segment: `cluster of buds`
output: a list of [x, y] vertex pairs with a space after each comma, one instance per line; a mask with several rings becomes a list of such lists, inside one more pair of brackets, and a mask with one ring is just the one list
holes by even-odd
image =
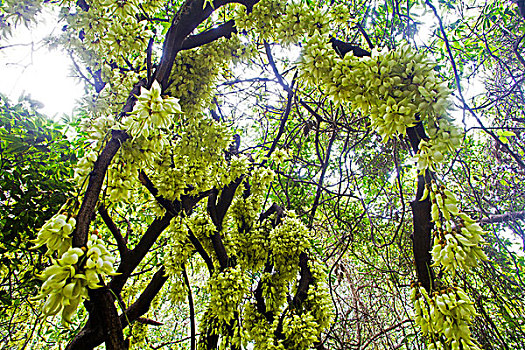
[[421, 140], [420, 142], [418, 151], [415, 157], [414, 157], [417, 163], [417, 167], [420, 173], [423, 173], [426, 169], [430, 169], [435, 170], [435, 164], [442, 162], [444, 158], [443, 152], [438, 145], [430, 139], [425, 140]]
[[115, 124], [114, 118], [107, 116], [101, 116], [93, 120], [89, 121], [90, 123], [86, 130], [88, 140], [91, 144], [91, 149], [98, 149], [103, 146], [103, 142], [109, 131]]
[[207, 288], [209, 289], [211, 296], [209, 306], [218, 319], [225, 322], [229, 322], [234, 319], [236, 310], [238, 310], [244, 296], [248, 289], [249, 282], [245, 273], [241, 270], [240, 266], [228, 268], [221, 272], [215, 275], [209, 280]]
[[443, 186], [438, 186], [436, 182], [432, 181], [430, 184], [426, 184], [424, 193], [422, 199], [423, 200], [430, 196], [432, 204], [431, 212], [432, 220], [438, 228], [444, 227], [450, 228], [450, 221], [452, 216], [456, 216], [460, 213], [457, 204], [458, 202], [453, 192], [447, 189]]
[[133, 166], [124, 161], [120, 161], [120, 162], [113, 164], [110, 168], [108, 172], [108, 186], [109, 198], [112, 203], [117, 203], [121, 201], [125, 201], [129, 198], [132, 187], [133, 189], [132, 176], [130, 176], [133, 172]]
[[71, 245], [71, 239], [70, 235], [74, 229], [76, 224], [75, 218], [62, 214], [57, 214], [47, 221], [39, 231], [35, 240], [29, 241], [35, 245], [34, 248], [38, 248], [46, 244], [47, 250], [46, 255], [52, 255], [54, 251], [58, 252], [58, 256], [60, 256], [68, 250]]
[[329, 39], [327, 35], [322, 35], [315, 33], [309, 37], [307, 43], [303, 49], [300, 65], [301, 77], [311, 84], [317, 85], [328, 82], [332, 70], [337, 60], [336, 52], [328, 45]]
[[451, 123], [451, 121], [448, 116], [443, 116], [437, 119], [437, 122], [431, 119], [428, 123], [428, 127], [427, 131], [430, 138], [434, 141], [436, 149], [443, 153], [448, 151], [452, 152], [460, 146], [463, 135], [461, 131], [458, 127]]
[[[481, 247], [483, 240], [483, 230], [480, 225], [458, 209], [458, 202], [453, 192], [433, 181], [426, 185], [421, 201], [430, 198], [432, 204], [431, 209], [431, 214], [435, 227], [432, 252], [433, 266], [438, 266], [450, 276], [455, 276], [456, 272], [462, 270], [467, 271], [472, 267], [477, 266], [479, 260], [486, 260], [487, 258]], [[421, 328], [422, 332], [431, 342], [428, 349], [479, 349], [479, 347], [471, 337], [469, 326], [476, 313], [472, 302], [463, 290], [457, 287], [440, 289], [429, 292], [424, 288], [414, 283], [411, 296], [416, 312], [415, 321]]]
[[477, 350], [480, 348], [471, 337], [470, 327], [469, 326], [476, 314], [473, 304], [469, 297], [461, 288], [454, 287], [433, 291], [430, 296], [425, 289], [414, 282], [412, 286], [411, 298], [414, 304], [416, 314], [415, 319], [416, 324], [421, 327], [422, 333], [433, 342], [429, 345], [429, 349], [468, 349]]

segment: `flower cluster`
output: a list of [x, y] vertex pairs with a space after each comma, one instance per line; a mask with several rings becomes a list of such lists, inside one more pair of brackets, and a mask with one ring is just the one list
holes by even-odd
[[[162, 8], [162, 2], [154, 0], [145, 1], [129, 0], [125, 1], [113, 0], [94, 0], [89, 2], [89, 11], [85, 11], [79, 8], [75, 9], [80, 3], [72, 0], [63, 1], [64, 6], [60, 15], [69, 23], [64, 27], [63, 44], [67, 48], [75, 51], [82, 62], [93, 72], [100, 75], [101, 80], [107, 83], [102, 93], [108, 100], [115, 101], [115, 95], [119, 96], [120, 103], [128, 96], [121, 96], [122, 79], [129, 75], [127, 71], [119, 68], [132, 66], [139, 68], [144, 67], [148, 40], [154, 35], [150, 23], [144, 18], [153, 17]], [[141, 12], [147, 17], [143, 18], [134, 15]], [[137, 78], [134, 69], [129, 71]], [[119, 74], [121, 79], [113, 79]]]
[[327, 7], [318, 7], [313, 3], [307, 6], [298, 2], [292, 2], [288, 3], [275, 0], [263, 0], [254, 5], [252, 12], [248, 13], [243, 9], [238, 11], [234, 16], [236, 27], [247, 33], [253, 33], [263, 40], [273, 40], [284, 45], [298, 43], [305, 35], [326, 34], [333, 28], [339, 25], [347, 25], [350, 16], [348, 10], [345, 6], [339, 5]]
[[247, 56], [250, 52], [237, 35], [233, 34], [231, 38], [227, 39], [221, 39], [196, 49], [189, 50], [179, 53], [175, 59], [170, 78], [172, 82], [167, 92], [171, 96], [178, 98], [183, 112], [188, 115], [198, 114], [203, 110], [211, 105], [211, 102], [214, 96], [214, 84], [220, 73], [226, 73], [228, 65], [234, 59]]
[[84, 155], [78, 162], [75, 168], [73, 178], [77, 184], [82, 185], [85, 181], [87, 177], [91, 172], [94, 164], [98, 157], [98, 153], [92, 150], [88, 150]]
[[270, 248], [276, 269], [278, 270], [283, 277], [294, 273], [294, 266], [297, 266], [299, 261], [299, 254], [307, 249], [310, 244], [308, 240], [309, 236], [309, 231], [299, 219], [295, 217], [294, 213], [288, 212], [286, 217], [280, 225], [269, 233]]
[[35, 246], [33, 248], [38, 248], [46, 244], [47, 250], [46, 255], [52, 255], [55, 251], [60, 256], [68, 250], [71, 245], [72, 240], [70, 235], [73, 231], [77, 222], [74, 217], [68, 217], [68, 215], [61, 214], [57, 214], [45, 223], [39, 231], [36, 239], [31, 241]]
[[[454, 277], [458, 271], [468, 271], [473, 267], [477, 266], [479, 260], [486, 260], [487, 258], [481, 247], [483, 240], [483, 230], [477, 223], [459, 210], [454, 193], [443, 186], [439, 186], [433, 181], [426, 185], [421, 201], [430, 198], [432, 204], [431, 209], [431, 216], [435, 226], [433, 244], [431, 252], [434, 263], [432, 267], [440, 267], [446, 276]], [[469, 325], [476, 314], [472, 303], [464, 291], [460, 287], [444, 288], [431, 291], [430, 295], [425, 288], [413, 284], [412, 298], [416, 312], [415, 321], [421, 327], [423, 334], [428, 335], [433, 349], [476, 349], [480, 348], [471, 338]]]
[[240, 304], [248, 290], [249, 283], [246, 275], [239, 266], [228, 268], [214, 276], [208, 281], [208, 288], [210, 292], [210, 300], [209, 307], [212, 313], [221, 321], [227, 323], [234, 319], [235, 313], [239, 308]]
[[285, 334], [287, 342], [291, 345], [286, 349], [307, 349], [314, 343], [319, 340], [317, 332], [318, 324], [316, 319], [309, 311], [301, 314], [297, 314], [293, 313], [284, 319], [283, 324], [283, 333]]
[[448, 349], [479, 350], [480, 348], [471, 337], [469, 325], [476, 314], [473, 304], [469, 297], [460, 288], [447, 288], [442, 290], [434, 291], [430, 296], [424, 288], [414, 284], [412, 287], [412, 292], [411, 296], [414, 306], [416, 314], [415, 319], [416, 324], [421, 327], [422, 333], [430, 339], [429, 349], [443, 350]]
[[112, 203], [116, 203], [128, 200], [131, 194], [131, 190], [133, 189], [133, 181], [134, 177], [130, 176], [133, 172], [134, 168], [131, 164], [121, 160], [117, 162], [112, 164], [108, 170], [108, 184], [107, 189], [109, 192], [109, 199]]
[[243, 9], [239, 9], [239, 10], [235, 17], [235, 22], [237, 27], [247, 32], [254, 32], [259, 34], [262, 39], [269, 39], [275, 31], [276, 27], [280, 24], [282, 16], [286, 13], [286, 3], [278, 0], [263, 0], [254, 5], [252, 10], [249, 14]]
[[186, 124], [179, 137], [170, 143], [171, 147], [165, 147], [155, 155], [152, 166], [155, 171], [151, 176], [153, 182], [159, 190], [159, 194], [168, 199], [178, 200], [183, 193], [196, 194], [214, 187], [219, 188], [227, 184], [220, 181], [230, 179], [228, 165], [225, 160], [224, 153], [231, 141], [231, 133], [221, 124], [209, 117], [199, 114], [186, 119]]
[[54, 260], [52, 265], [47, 268], [40, 277], [44, 281], [38, 294], [34, 299], [40, 299], [47, 298], [42, 309], [46, 316], [54, 315], [62, 311], [62, 319], [64, 323], [69, 323], [78, 306], [83, 300], [88, 298], [87, 288], [94, 289], [100, 287], [99, 283], [99, 275], [115, 275], [113, 264], [115, 260], [104, 246], [104, 242], [95, 235], [92, 235], [87, 244], [87, 249], [75, 248], [70, 247], [67, 251], [62, 254], [60, 259]]
[[324, 270], [325, 267], [316, 260], [308, 260], [308, 266], [315, 282], [309, 289], [305, 304], [317, 321], [317, 325], [316, 334], [319, 336], [323, 331], [329, 327], [333, 319], [334, 313], [334, 306], [326, 284], [327, 278], [327, 271]]
[[[330, 76], [338, 77], [345, 73], [349, 75], [352, 74], [352, 70], [341, 65], [340, 67], [336, 67], [336, 63], [338, 60], [336, 53], [329, 45], [329, 40], [327, 35], [322, 35], [315, 33], [309, 37], [303, 49], [299, 65], [301, 76], [305, 81], [315, 86], [320, 84], [325, 84], [330, 81]], [[333, 90], [334, 94], [337, 90]]]
[[468, 271], [472, 267], [477, 266], [479, 260], [486, 260], [487, 258], [481, 247], [483, 240], [483, 230], [478, 224], [465, 214], [460, 212], [457, 206], [457, 200], [454, 193], [442, 186], [438, 186], [434, 181], [432, 184], [427, 184], [424, 195], [429, 194], [432, 204], [431, 211], [432, 219], [436, 227], [434, 234], [434, 238], [432, 252], [432, 256], [435, 266], [442, 266], [444, 270], [454, 275], [456, 270], [460, 269]]
[[390, 137], [406, 135], [406, 128], [424, 120], [434, 123], [445, 114], [449, 104], [448, 97], [450, 93], [449, 89], [439, 82], [433, 70], [434, 65], [424, 58], [422, 54], [415, 52], [408, 46], [401, 46], [397, 49], [379, 52], [373, 49], [370, 57], [356, 57], [351, 50], [341, 59], [329, 45], [329, 36], [315, 34], [310, 36], [304, 48], [300, 64], [301, 75], [305, 81], [318, 85], [334, 100], [341, 103], [350, 103], [350, 107], [370, 116], [372, 126], [382, 137], [385, 143]]
[[[258, 310], [258, 305], [250, 303], [245, 306], [243, 314], [246, 330], [245, 337], [254, 343], [254, 349], [268, 350], [301, 349], [310, 348], [312, 343], [319, 340], [322, 333], [330, 324], [332, 319], [332, 306], [331, 299], [327, 291], [326, 286], [322, 284], [320, 279], [323, 274], [319, 274], [320, 266], [316, 263], [309, 262], [309, 267], [313, 275], [314, 283], [310, 285], [307, 296], [301, 307], [286, 309], [285, 314], [270, 321]], [[265, 274], [261, 281], [269, 290], [262, 294], [266, 295], [265, 302], [266, 312], [277, 314], [283, 311], [284, 302], [289, 294], [288, 283], [282, 283], [282, 279], [276, 275]], [[282, 332], [285, 336], [284, 339], [277, 339], [276, 334], [282, 320]]]
[[79, 248], [69, 248], [60, 259], [56, 260], [53, 265], [47, 268], [39, 278], [45, 281], [42, 285], [39, 293], [35, 299], [40, 299], [47, 298], [42, 308], [43, 311], [46, 316], [54, 315], [62, 311], [62, 320], [65, 322], [71, 322], [71, 318], [81, 301], [88, 298], [86, 287], [86, 276], [80, 272], [77, 264], [85, 252]]
[[415, 157], [417, 163], [417, 167], [420, 173], [422, 173], [427, 169], [436, 170], [435, 165], [442, 162], [446, 153], [451, 152], [458, 148], [461, 143], [462, 135], [458, 128], [452, 124], [447, 117], [438, 117], [439, 127], [433, 120], [428, 122], [428, 133], [430, 137], [429, 139], [424, 139], [420, 141], [418, 151]]
[[[269, 250], [269, 246], [268, 235], [271, 229], [269, 223], [264, 223], [261, 225], [255, 225], [244, 232], [239, 232], [240, 228], [236, 226], [228, 236], [228, 246], [238, 252], [239, 264], [245, 268], [255, 270], [263, 268], [268, 256]], [[244, 222], [246, 226], [250, 219], [242, 209], [241, 205], [242, 201], [240, 200], [233, 204], [231, 209], [239, 210], [239, 214], [244, 216], [239, 216], [239, 221]], [[237, 216], [237, 213], [231, 213]]]
[[100, 287], [95, 281], [98, 281], [98, 275], [105, 276], [111, 276], [116, 275], [113, 264], [115, 263], [115, 259], [107, 249], [105, 246], [105, 242], [96, 235], [91, 235], [87, 243], [87, 251], [85, 255], [86, 258], [84, 267], [84, 271], [86, 278], [88, 288], [94, 289]]
[[182, 113], [181, 108], [176, 98], [162, 95], [160, 84], [155, 80], [149, 90], [141, 86], [141, 93], [134, 107], [133, 112], [126, 116], [122, 123], [124, 127], [134, 137], [142, 136], [146, 137], [153, 136], [157, 133], [159, 128], [168, 128], [172, 123], [171, 119], [178, 114]]
[[92, 120], [87, 121], [86, 130], [87, 142], [91, 144], [91, 149], [98, 150], [103, 146], [103, 142], [111, 129], [115, 125], [115, 121], [113, 117], [103, 115]]

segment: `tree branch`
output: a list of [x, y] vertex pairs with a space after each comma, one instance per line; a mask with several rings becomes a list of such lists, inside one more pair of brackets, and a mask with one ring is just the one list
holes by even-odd
[[[434, 174], [427, 170], [424, 175], [418, 175], [416, 198], [410, 203], [413, 217], [413, 250], [418, 282], [429, 292], [433, 285], [434, 273], [431, 267], [432, 262], [430, 253], [432, 241], [431, 242], [433, 225], [431, 215], [431, 203], [429, 197], [422, 201], [421, 199], [423, 195], [426, 184], [431, 182]], [[416, 126], [407, 128], [407, 135], [411, 146], [414, 152], [417, 153], [420, 141], [427, 138], [423, 125], [419, 122]]]
[[214, 233], [211, 237], [212, 244], [215, 252], [217, 256], [221, 270], [223, 270], [228, 267], [229, 262], [229, 258], [220, 233], [220, 228], [222, 225], [222, 218], [219, 223], [219, 217], [217, 211], [217, 207], [216, 203], [217, 199], [217, 189], [208, 198], [208, 202], [207, 209], [210, 216], [216, 228]]
[[124, 142], [130, 137], [126, 132], [119, 130], [112, 130], [112, 137], [99, 156], [94, 165], [93, 170], [89, 176], [89, 181], [83, 201], [77, 217], [77, 224], [73, 236], [72, 247], [84, 247], [87, 241], [89, 228], [100, 193], [107, 169], [113, 158], [123, 142]]
[[[121, 331], [130, 323], [132, 323], [137, 320], [148, 311], [152, 300], [158, 293], [168, 278], [163, 267], [162, 266], [155, 274], [148, 285], [133, 305], [130, 306], [124, 313], [116, 318], [119, 319], [121, 326]], [[66, 350], [90, 350], [107, 340], [107, 336], [108, 330], [103, 328], [103, 324], [98, 324], [91, 327], [84, 327], [80, 333], [76, 335], [66, 348]], [[111, 295], [108, 290], [100, 290], [100, 295]]]
[[328, 145], [326, 152], [325, 158], [322, 165], [321, 174], [317, 186], [316, 194], [314, 200], [310, 213], [309, 228], [311, 229], [313, 225], [314, 219], [319, 202], [321, 196], [324, 179], [328, 166], [330, 159], [331, 152], [333, 144], [337, 136], [337, 130], [333, 130]]
[[341, 56], [339, 57], [344, 57], [348, 52], [352, 51], [354, 55], [354, 56], [359, 57], [371, 56], [370, 52], [356, 45], [355, 45], [345, 42], [338, 40], [332, 37], [331, 39], [330, 37], [330, 42], [335, 51]]
[[183, 42], [198, 26], [202, 22], [211, 15], [213, 11], [226, 4], [231, 3], [239, 3], [245, 5], [249, 12], [254, 4], [260, 0], [214, 0], [213, 4], [207, 3], [204, 8], [204, 0], [187, 0], [174, 17], [168, 30], [164, 41], [163, 52], [160, 63], [157, 70], [154, 75], [161, 85], [163, 90], [169, 85], [169, 78], [176, 55], [181, 51]]
[[196, 348], [196, 331], [195, 312], [193, 298], [188, 276], [187, 275], [185, 266], [183, 264], [183, 268], [182, 270], [184, 281], [188, 290], [188, 300], [190, 315], [190, 325], [191, 343], [190, 348], [191, 350], [195, 350]]
[[172, 213], [167, 213], [164, 217], [155, 219], [148, 228], [135, 248], [128, 253], [125, 258], [123, 258], [117, 270], [118, 275], [114, 276], [109, 285], [110, 289], [116, 293], [120, 293], [126, 282], [132, 273], [149, 251], [159, 236], [169, 225], [173, 217]]
[[109, 291], [108, 286], [104, 286], [97, 289], [89, 289], [88, 293], [90, 298], [89, 304], [92, 308], [89, 313], [92, 324], [97, 324], [103, 331], [105, 341], [106, 349], [111, 350], [127, 350], [124, 340], [121, 321], [114, 303], [115, 300], [113, 295]]
[[211, 277], [214, 270], [214, 266], [212, 261], [210, 257], [198, 239], [190, 229], [188, 229], [188, 237], [191, 243], [192, 243], [196, 250], [198, 252], [205, 262], [207, 266], [209, 272]]
[[181, 46], [181, 50], [186, 50], [201, 46], [207, 44], [216, 40], [222, 37], [230, 38], [232, 33], [237, 33], [234, 20], [230, 20], [214, 28], [210, 29], [201, 33], [187, 37], [183, 42]]
[[284, 82], [284, 80], [282, 76], [279, 72], [274, 61], [270, 46], [266, 41], [264, 41], [264, 45], [268, 60], [271, 67], [279, 83], [283, 88], [286, 92], [291, 93], [291, 89], [288, 85], [288, 84]]
[[310, 284], [314, 282], [313, 276], [309, 267], [308, 268], [308, 264], [309, 256], [304, 252], [302, 252], [299, 257], [300, 279], [298, 287], [295, 295], [293, 299], [293, 306], [296, 308], [300, 308], [302, 303], [303, 303], [307, 296]]
[[281, 118], [280, 124], [279, 127], [278, 132], [266, 156], [266, 159], [263, 160], [262, 165], [266, 164], [267, 160], [275, 150], [279, 141], [282, 136], [283, 132], [284, 134], [286, 124], [291, 111], [293, 96], [294, 95], [292, 90], [291, 88], [288, 92], [287, 99], [287, 103], [286, 108]]
[[164, 267], [161, 267], [154, 275], [151, 280], [147, 286], [136, 301], [126, 310], [125, 315], [119, 315], [124, 328], [128, 325], [128, 319], [131, 324], [133, 322], [148, 311], [152, 301], [161, 289], [169, 277], [166, 273]]
[[503, 214], [499, 214], [491, 215], [487, 218], [483, 218], [478, 222], [481, 224], [502, 223], [510, 221], [521, 220], [525, 220], [525, 211], [520, 211], [516, 212], [508, 212]]
[[164, 325], [163, 323], [152, 319], [141, 317], [139, 317], [136, 321], [139, 323], [143, 324], [156, 326], [160, 326]]
[[178, 202], [173, 202], [166, 199], [158, 194], [158, 189], [154, 185], [146, 174], [142, 169], [139, 173], [139, 180], [154, 197], [161, 206], [174, 217], [180, 213], [181, 207], [181, 203], [177, 201]]
[[98, 211], [106, 225], [112, 234], [115, 239], [117, 243], [117, 247], [120, 253], [121, 259], [128, 254], [129, 250], [127, 246], [127, 243], [120, 231], [109, 215], [104, 205], [99, 205]]

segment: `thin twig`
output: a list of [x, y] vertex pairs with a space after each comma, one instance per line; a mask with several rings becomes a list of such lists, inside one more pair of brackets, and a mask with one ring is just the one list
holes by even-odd
[[117, 247], [119, 251], [121, 258], [125, 256], [129, 251], [126, 241], [122, 235], [119, 229], [110, 217], [108, 212], [104, 205], [100, 205], [98, 209], [99, 213], [103, 220], [115, 239], [117, 243]]
[[443, 40], [445, 43], [446, 48], [453, 70], [459, 96], [462, 102], [464, 107], [469, 111], [476, 120], [483, 130], [488, 134], [508, 153], [514, 158], [520, 168], [525, 169], [525, 164], [518, 155], [509, 148], [507, 144], [503, 143], [498, 136], [494, 134], [491, 130], [487, 129], [477, 115], [468, 104], [465, 99], [462, 90], [460, 83], [460, 77], [458, 71], [450, 45], [449, 41], [447, 36], [440, 16], [438, 15], [437, 10], [431, 3], [429, 0], [424, 1], [432, 10], [439, 23], [440, 30], [443, 36]]
[[188, 290], [188, 300], [190, 316], [190, 325], [191, 343], [190, 348], [191, 350], [195, 350], [196, 346], [196, 331], [195, 312], [193, 298], [188, 276], [186, 270], [184, 263], [182, 266], [182, 272], [184, 279], [184, 281]]

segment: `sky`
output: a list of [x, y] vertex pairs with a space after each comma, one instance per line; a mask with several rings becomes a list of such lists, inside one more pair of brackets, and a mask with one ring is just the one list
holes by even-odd
[[0, 41], [0, 87], [0, 93], [7, 95], [12, 102], [16, 102], [22, 94], [30, 94], [31, 98], [40, 101], [45, 106], [38, 111], [57, 120], [61, 118], [63, 114], [71, 115], [75, 105], [75, 101], [83, 95], [83, 87], [76, 78], [72, 77], [70, 73], [72, 62], [67, 54], [58, 50], [49, 51], [43, 44], [42, 39], [54, 33], [59, 33], [64, 24], [56, 22], [56, 16], [47, 9], [40, 17], [40, 22], [28, 29], [22, 25], [16, 28], [12, 37]]

